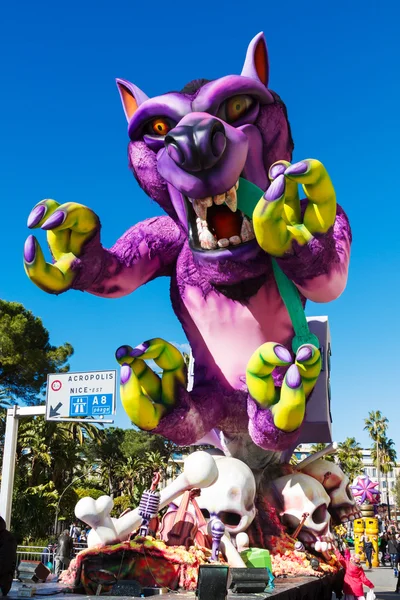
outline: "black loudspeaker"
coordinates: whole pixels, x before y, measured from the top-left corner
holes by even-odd
[[[269,575],[267,570],[263,568],[230,568],[230,579],[229,588],[234,593],[242,594],[257,593],[263,593],[266,589],[269,583]]]
[[[50,573],[50,571],[42,562],[38,561],[21,560],[17,568],[17,577],[20,581],[25,582],[45,582],[47,578]]]
[[[226,600],[227,594],[229,568],[228,566],[216,564],[218,565],[200,565],[197,585],[196,596],[198,600]]]

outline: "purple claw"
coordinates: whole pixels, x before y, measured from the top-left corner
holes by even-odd
[[[32,263],[34,260],[36,256],[36,241],[34,235],[29,235],[25,242],[24,249],[24,258],[27,263]]]
[[[274,352],[279,359],[286,362],[290,363],[292,360],[291,354],[287,348],[281,345],[276,345],[274,348]]]
[[[301,362],[308,360],[313,356],[313,351],[311,347],[309,346],[305,346],[301,347],[296,355],[296,361]]]
[[[274,201],[280,198],[284,194],[285,188],[285,180],[284,175],[279,175],[272,183],[264,195],[265,200],[270,201]]]
[[[149,347],[149,343],[147,342],[143,342],[143,343],[134,348],[130,353],[130,357],[131,356],[135,358],[141,356]]]
[[[28,228],[31,228],[36,226],[40,221],[43,217],[46,212],[47,209],[45,205],[38,205],[32,210],[28,218],[27,223]]]
[[[127,347],[126,346],[122,346],[118,348],[115,354],[117,359],[118,360],[127,355],[129,351]]]
[[[131,369],[129,365],[123,365],[121,368],[120,374],[120,378],[121,384],[126,384],[130,378],[131,374]]]
[[[286,374],[285,381],[288,386],[289,387],[293,389],[300,387],[301,383],[301,379],[299,371],[296,365],[291,365],[288,370]]]
[[[309,167],[308,163],[304,161],[300,161],[300,162],[294,164],[287,168],[285,172],[285,175],[298,175],[306,173],[308,171]]]
[[[270,177],[271,179],[275,179],[280,175],[284,174],[285,170],[286,170],[286,166],[282,164],[274,164],[270,169],[270,173],[269,171]]]
[[[45,230],[49,230],[57,227],[61,225],[64,221],[66,217],[66,213],[64,211],[58,210],[57,210],[49,217],[41,227],[41,229]]]

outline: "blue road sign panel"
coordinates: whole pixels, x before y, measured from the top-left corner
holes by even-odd
[[[69,416],[77,417],[98,416],[111,415],[113,411],[113,394],[91,394],[93,395],[70,396],[70,409]]]

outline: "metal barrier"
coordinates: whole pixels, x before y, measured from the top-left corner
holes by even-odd
[[[74,545],[73,552],[74,556],[75,556],[81,551],[88,548],[87,543],[83,543],[79,542],[75,543],[74,541]]]
[[[22,560],[35,561],[44,562],[45,566],[49,562],[53,564],[53,568],[52,571],[54,572],[55,559],[56,553],[56,549],[49,553],[45,553],[45,547],[25,545],[17,545],[17,566]],[[72,556],[74,557],[81,551],[87,548],[87,543],[77,543],[74,542]],[[42,561],[42,555],[45,554],[46,560]]]
[[[19,563],[22,560],[32,560],[32,561],[36,560],[41,561],[42,554],[44,553],[44,547],[31,546],[17,546],[17,558]],[[48,563],[49,559],[52,563],[55,554],[51,553],[46,555],[49,557],[47,561]]]

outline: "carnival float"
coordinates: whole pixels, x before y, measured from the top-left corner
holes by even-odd
[[[219,566],[243,572],[261,568],[264,589],[277,577],[296,575],[320,577],[339,570],[333,554],[333,525],[362,517],[345,476],[337,465],[316,454],[296,466],[289,465],[294,448],[301,442],[331,442],[330,391],[330,341],[327,317],[305,318],[304,307],[308,299],[320,303],[336,299],[346,286],[351,239],[350,227],[324,165],[314,158],[291,163],[294,144],[284,102],[268,87],[269,67],[265,36],[260,33],[250,42],[241,75],[228,75],[216,80],[195,79],[181,90],[150,98],[134,84],[118,78],[117,85],[128,124],[128,163],[141,188],[166,211],[166,216],[150,218],[131,227],[109,250],[100,245],[100,218],[90,209],[73,201],[61,205],[50,199],[39,202],[28,217],[29,228],[45,230],[53,261],[48,263],[36,238],[30,234],[24,248],[25,270],[32,282],[48,293],[57,294],[73,289],[112,299],[123,296],[159,276],[171,278],[171,303],[191,346],[194,366],[193,383],[189,387],[184,359],[175,346],[160,338],[118,348],[115,355],[120,366],[121,402],[134,426],[160,435],[180,446],[206,445],[216,450],[193,452],[185,461],[183,473],[161,490],[157,476],[137,507],[117,519],[109,517],[113,504],[111,497],[84,498],[76,505],[76,516],[91,527],[89,547],[77,557],[64,577],[80,582],[87,593],[96,593],[101,573],[136,581],[141,588],[195,590],[204,569]],[[163,373],[159,377],[146,362],[152,360]],[[112,582],[103,581],[105,591],[111,590]],[[300,200],[299,185],[306,198]]]

